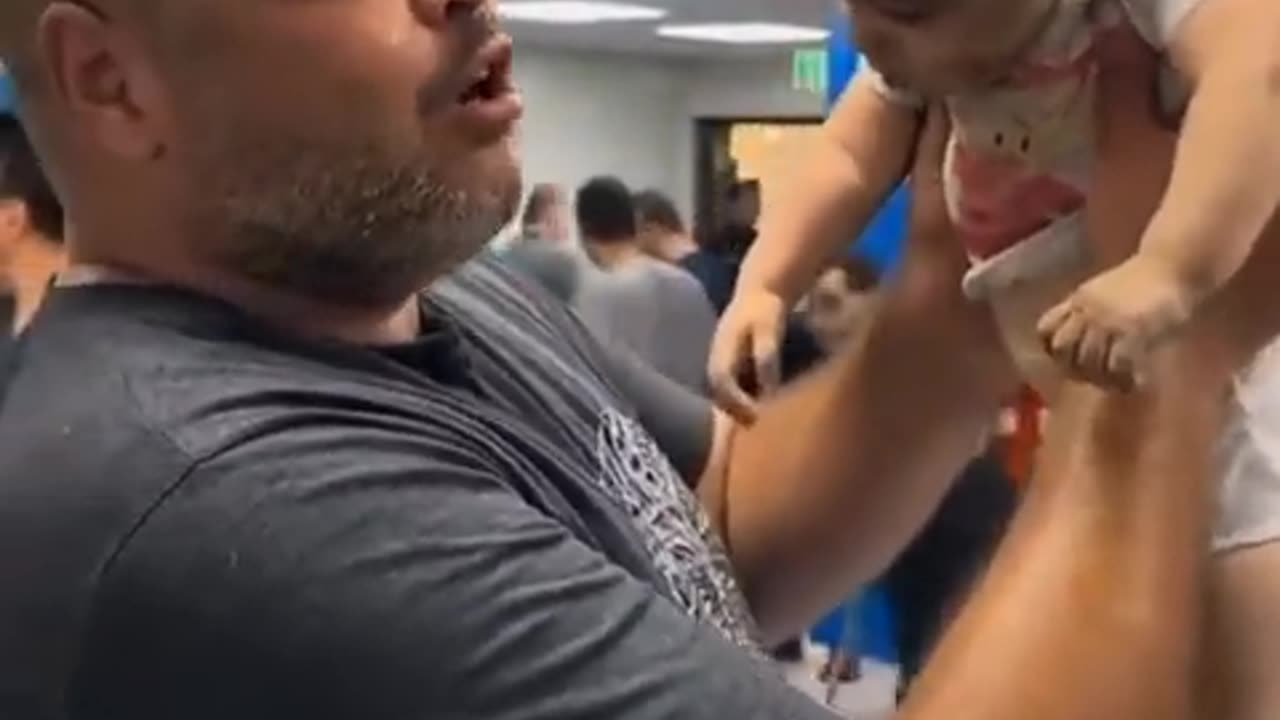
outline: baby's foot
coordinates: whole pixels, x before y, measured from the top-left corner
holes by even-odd
[[[1098,276],[1078,288],[1066,301],[1045,314],[1038,326],[1046,350],[1073,375],[1105,387],[1128,390],[1141,382],[1143,360],[1158,343],[1187,322],[1196,303],[1192,292],[1165,263],[1139,254],[1117,267]]]

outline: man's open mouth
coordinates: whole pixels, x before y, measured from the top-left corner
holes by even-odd
[[[463,104],[496,100],[510,93],[514,87],[511,80],[512,56],[511,42],[504,38],[490,43],[480,53],[470,79],[470,83],[459,96],[459,102]]]

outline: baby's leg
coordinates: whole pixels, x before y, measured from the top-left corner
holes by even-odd
[[[1199,711],[1200,720],[1274,720],[1280,716],[1280,624],[1277,620],[1277,610],[1280,606],[1280,540],[1224,553],[1215,558],[1210,574],[1209,595],[1209,621],[1206,627],[1205,650],[1199,664],[1204,674],[1205,691]]]
[[[1241,377],[1231,420],[1224,434],[1220,457],[1223,476],[1219,520],[1214,539],[1215,556],[1209,577],[1205,654],[1200,665],[1204,673],[1205,689],[1200,716],[1205,720],[1274,720],[1280,717],[1280,576],[1280,341],[1260,355],[1252,370]]]

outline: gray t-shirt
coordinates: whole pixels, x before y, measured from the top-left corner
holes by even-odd
[[[217,301],[176,289],[124,286],[56,288],[25,339],[0,416],[0,715],[20,720],[227,720],[231,718],[285,720],[832,720],[830,713],[795,692],[753,652],[754,625],[715,532],[682,480],[704,464],[711,413],[706,402],[595,342],[562,306],[486,258],[466,267],[423,299],[427,328],[416,341],[396,347],[369,348],[293,337]]]
[[[548,292],[563,302],[570,303],[577,293],[585,261],[580,252],[566,246],[536,237],[522,237],[498,253],[498,257],[514,269],[537,282]]]
[[[706,363],[716,324],[715,313],[700,283],[684,269],[642,256],[608,272],[592,268],[583,273],[574,306],[587,326],[603,341],[620,343],[665,376],[685,387],[701,393],[706,389]]]

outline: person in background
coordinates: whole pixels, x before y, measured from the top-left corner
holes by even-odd
[[[654,258],[673,265],[682,265],[686,259],[703,251],[690,234],[682,217],[671,198],[661,191],[654,189],[646,189],[634,194],[632,199],[636,212],[640,247],[648,254]]]
[[[882,579],[895,611],[895,641],[900,665],[899,692],[900,699],[923,667],[930,650],[945,629],[946,621],[963,600],[997,546],[1016,507],[1016,491],[997,456],[988,448],[968,465],[933,516]],[[807,298],[805,319],[827,355],[834,355],[854,339],[873,317],[880,277],[871,265],[857,256],[846,256],[824,271]],[[856,648],[841,648],[820,672],[820,680],[852,681],[856,676]]]
[[[740,262],[756,236],[755,226],[758,219],[760,206],[758,181],[751,180],[735,183],[727,193],[727,218],[717,226],[698,233],[697,250],[680,258],[678,262],[701,283],[718,316],[723,314],[732,299],[736,285]]]
[[[701,394],[705,392],[705,363],[716,321],[714,312],[697,281],[686,272],[647,256],[641,245],[635,204],[626,184],[614,177],[600,177],[587,181],[578,192],[575,204],[580,233],[587,253],[597,267],[583,274],[575,305],[586,325],[599,337],[617,340],[664,376]]]
[[[867,261],[855,256],[845,256],[821,274],[815,286],[808,296],[804,311],[804,321],[826,355],[830,355],[848,342],[869,317],[879,280],[876,270]]]
[[[62,232],[62,209],[48,182],[20,123],[12,116],[0,114],[0,361],[12,336],[29,322],[38,307],[51,280],[63,265]]]
[[[759,213],[759,188],[756,180],[734,184],[729,193],[728,221],[714,233],[703,234],[698,241],[691,237],[679,212],[668,196],[657,190],[646,190],[634,195],[641,248],[651,256],[684,269],[698,281],[719,318],[733,295],[740,259],[755,238],[754,226]],[[794,317],[788,325],[781,352],[783,380],[794,379],[813,367],[821,356],[817,343],[803,323]]]
[[[565,193],[560,186],[548,183],[539,183],[533,187],[526,202],[522,216],[520,233],[513,243],[500,252],[499,256],[511,267],[536,281],[551,294],[566,303],[572,302],[579,285],[582,262],[580,255],[572,246],[570,211]]]

